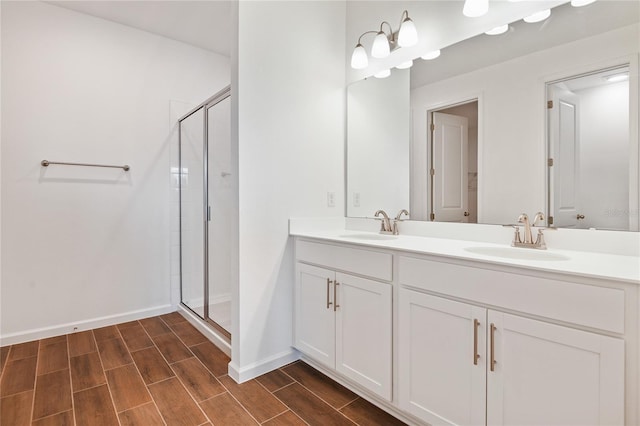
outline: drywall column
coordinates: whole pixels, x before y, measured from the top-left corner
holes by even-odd
[[[237,67],[236,93],[231,93],[237,101],[239,157],[239,278],[232,334],[232,360],[229,373],[237,380],[243,381],[290,361],[296,355],[292,350],[292,311],[294,271],[292,245],[288,233],[288,218],[294,216],[343,216],[344,209],[345,19],[345,2],[238,2],[238,48]],[[327,192],[334,192],[335,207],[327,207]]]

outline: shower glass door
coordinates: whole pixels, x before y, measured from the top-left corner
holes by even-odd
[[[208,100],[201,106],[180,120],[180,215],[181,249],[181,300],[183,304],[230,340],[231,325],[231,251],[233,244],[233,188],[231,150],[231,105],[230,90],[226,89]]]
[[[205,164],[203,160],[205,155],[204,132],[204,108],[200,108],[185,118],[180,123],[180,221],[181,243],[181,302],[203,319],[205,318],[204,288],[205,276],[204,260],[205,256],[205,228],[204,170]]]

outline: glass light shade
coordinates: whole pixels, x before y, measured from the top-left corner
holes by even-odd
[[[421,56],[422,59],[427,60],[431,60],[436,58],[440,56],[441,52],[440,50],[437,50],[426,53],[425,55]]]
[[[388,39],[384,32],[380,31],[376,36],[373,43],[372,47],[371,52],[372,57],[377,58],[386,58],[390,53],[390,48]]]
[[[413,60],[409,60],[409,61],[404,62],[396,66],[397,69],[405,69],[410,68],[413,64]]]
[[[550,9],[545,9],[547,10],[540,11],[526,17],[522,19],[528,23],[533,23],[540,22],[546,19],[550,16],[551,12]]]
[[[361,44],[357,44],[357,45],[354,49],[351,60],[351,67],[354,69],[365,69],[368,65],[368,58],[366,52],[364,48]]]
[[[374,75],[375,78],[385,78],[390,76],[391,74],[391,70],[389,69],[384,69],[386,70],[382,70],[375,74]]]
[[[580,7],[588,5],[596,1],[597,0],[571,0],[571,5],[574,7]]]
[[[415,25],[411,19],[407,17],[402,23],[399,30],[398,37],[398,45],[401,47],[410,47],[416,45],[418,41],[418,37],[417,32]]]
[[[505,25],[499,26],[492,29],[486,32],[485,33],[485,34],[490,35],[499,35],[504,33],[508,31],[510,25],[506,24]]]
[[[466,0],[464,4],[463,10],[463,14],[468,17],[479,17],[484,15],[488,12],[489,6],[489,0]]]

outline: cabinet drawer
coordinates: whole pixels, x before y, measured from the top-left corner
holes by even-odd
[[[539,278],[511,273],[457,265],[401,256],[399,260],[399,280],[401,284],[508,309],[617,333],[624,333],[624,317],[625,295],[623,290],[593,286],[551,279]]]
[[[386,281],[392,281],[392,254],[326,244],[298,240],[296,243],[296,259],[300,261],[325,266],[333,269],[345,271]]]

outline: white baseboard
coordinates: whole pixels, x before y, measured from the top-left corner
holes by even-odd
[[[256,362],[244,367],[240,368],[232,360],[229,364],[228,375],[239,384],[257,377],[295,361],[300,358],[300,353],[292,348],[291,350],[275,355],[262,361]]]
[[[203,334],[216,346],[228,356],[231,357],[231,347],[224,337],[219,334],[218,332],[207,325],[198,317],[188,309],[181,305],[178,305],[176,309],[190,323]]]
[[[41,328],[28,330],[2,335],[0,337],[0,346],[12,345],[61,335],[103,327],[169,313],[175,311],[175,308],[169,304],[159,306],[106,316]]]

